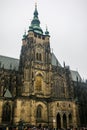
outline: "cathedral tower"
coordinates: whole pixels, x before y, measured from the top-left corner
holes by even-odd
[[[43,31],[40,26],[40,22],[38,16],[37,5],[35,5],[35,9],[33,19],[31,22],[31,25],[29,27],[28,34],[25,33],[23,36],[22,43],[22,47],[20,59],[20,63],[19,68],[21,73],[24,75],[23,78],[24,81],[22,91],[21,89],[21,94],[26,96],[33,95],[42,96],[40,95],[46,96],[50,96],[51,92],[51,83],[49,82],[51,77],[49,76],[51,72],[50,70],[51,64],[51,60],[50,43],[50,36],[48,31],[46,27],[46,30],[44,34]]]

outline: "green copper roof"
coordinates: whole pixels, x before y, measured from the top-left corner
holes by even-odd
[[[37,5],[35,5],[35,8],[33,20],[31,21],[31,25],[29,27],[29,31],[33,31],[40,34],[43,34],[43,31],[40,26],[40,22],[38,16]]]

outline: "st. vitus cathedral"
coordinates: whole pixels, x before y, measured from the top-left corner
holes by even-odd
[[[30,26],[29,27],[28,33],[23,35],[21,51],[20,58],[20,60],[9,57],[4,56],[0,55],[0,125],[4,125],[11,124],[16,125],[20,122],[36,126],[48,126],[54,128],[60,128],[77,127],[81,125],[86,125],[87,123],[87,82],[83,82],[78,72],[70,70],[70,68],[64,64],[64,66],[61,66],[61,65],[57,59],[53,52],[51,52],[50,43],[50,36],[47,27],[45,33],[43,33],[43,31],[40,26],[40,22],[38,16],[37,6],[35,6],[35,9],[33,19]]]

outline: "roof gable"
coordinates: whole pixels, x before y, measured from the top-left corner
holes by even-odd
[[[4,95],[4,97],[11,98],[12,96],[9,90],[7,89]]]

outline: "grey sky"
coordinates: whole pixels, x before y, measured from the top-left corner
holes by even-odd
[[[50,33],[51,39],[50,37],[51,48],[53,48],[53,51],[56,56],[62,65],[64,60],[67,66],[68,64],[72,70],[78,70],[82,78],[87,78],[87,0],[38,0],[37,2],[37,6],[39,14],[39,17],[43,31],[45,31],[46,23],[47,25]],[[29,25],[30,25],[30,21],[33,17],[33,14],[35,6],[35,0],[0,0],[0,55],[3,55],[12,57],[19,58],[20,54],[21,46],[21,41],[24,30],[28,31]]]

